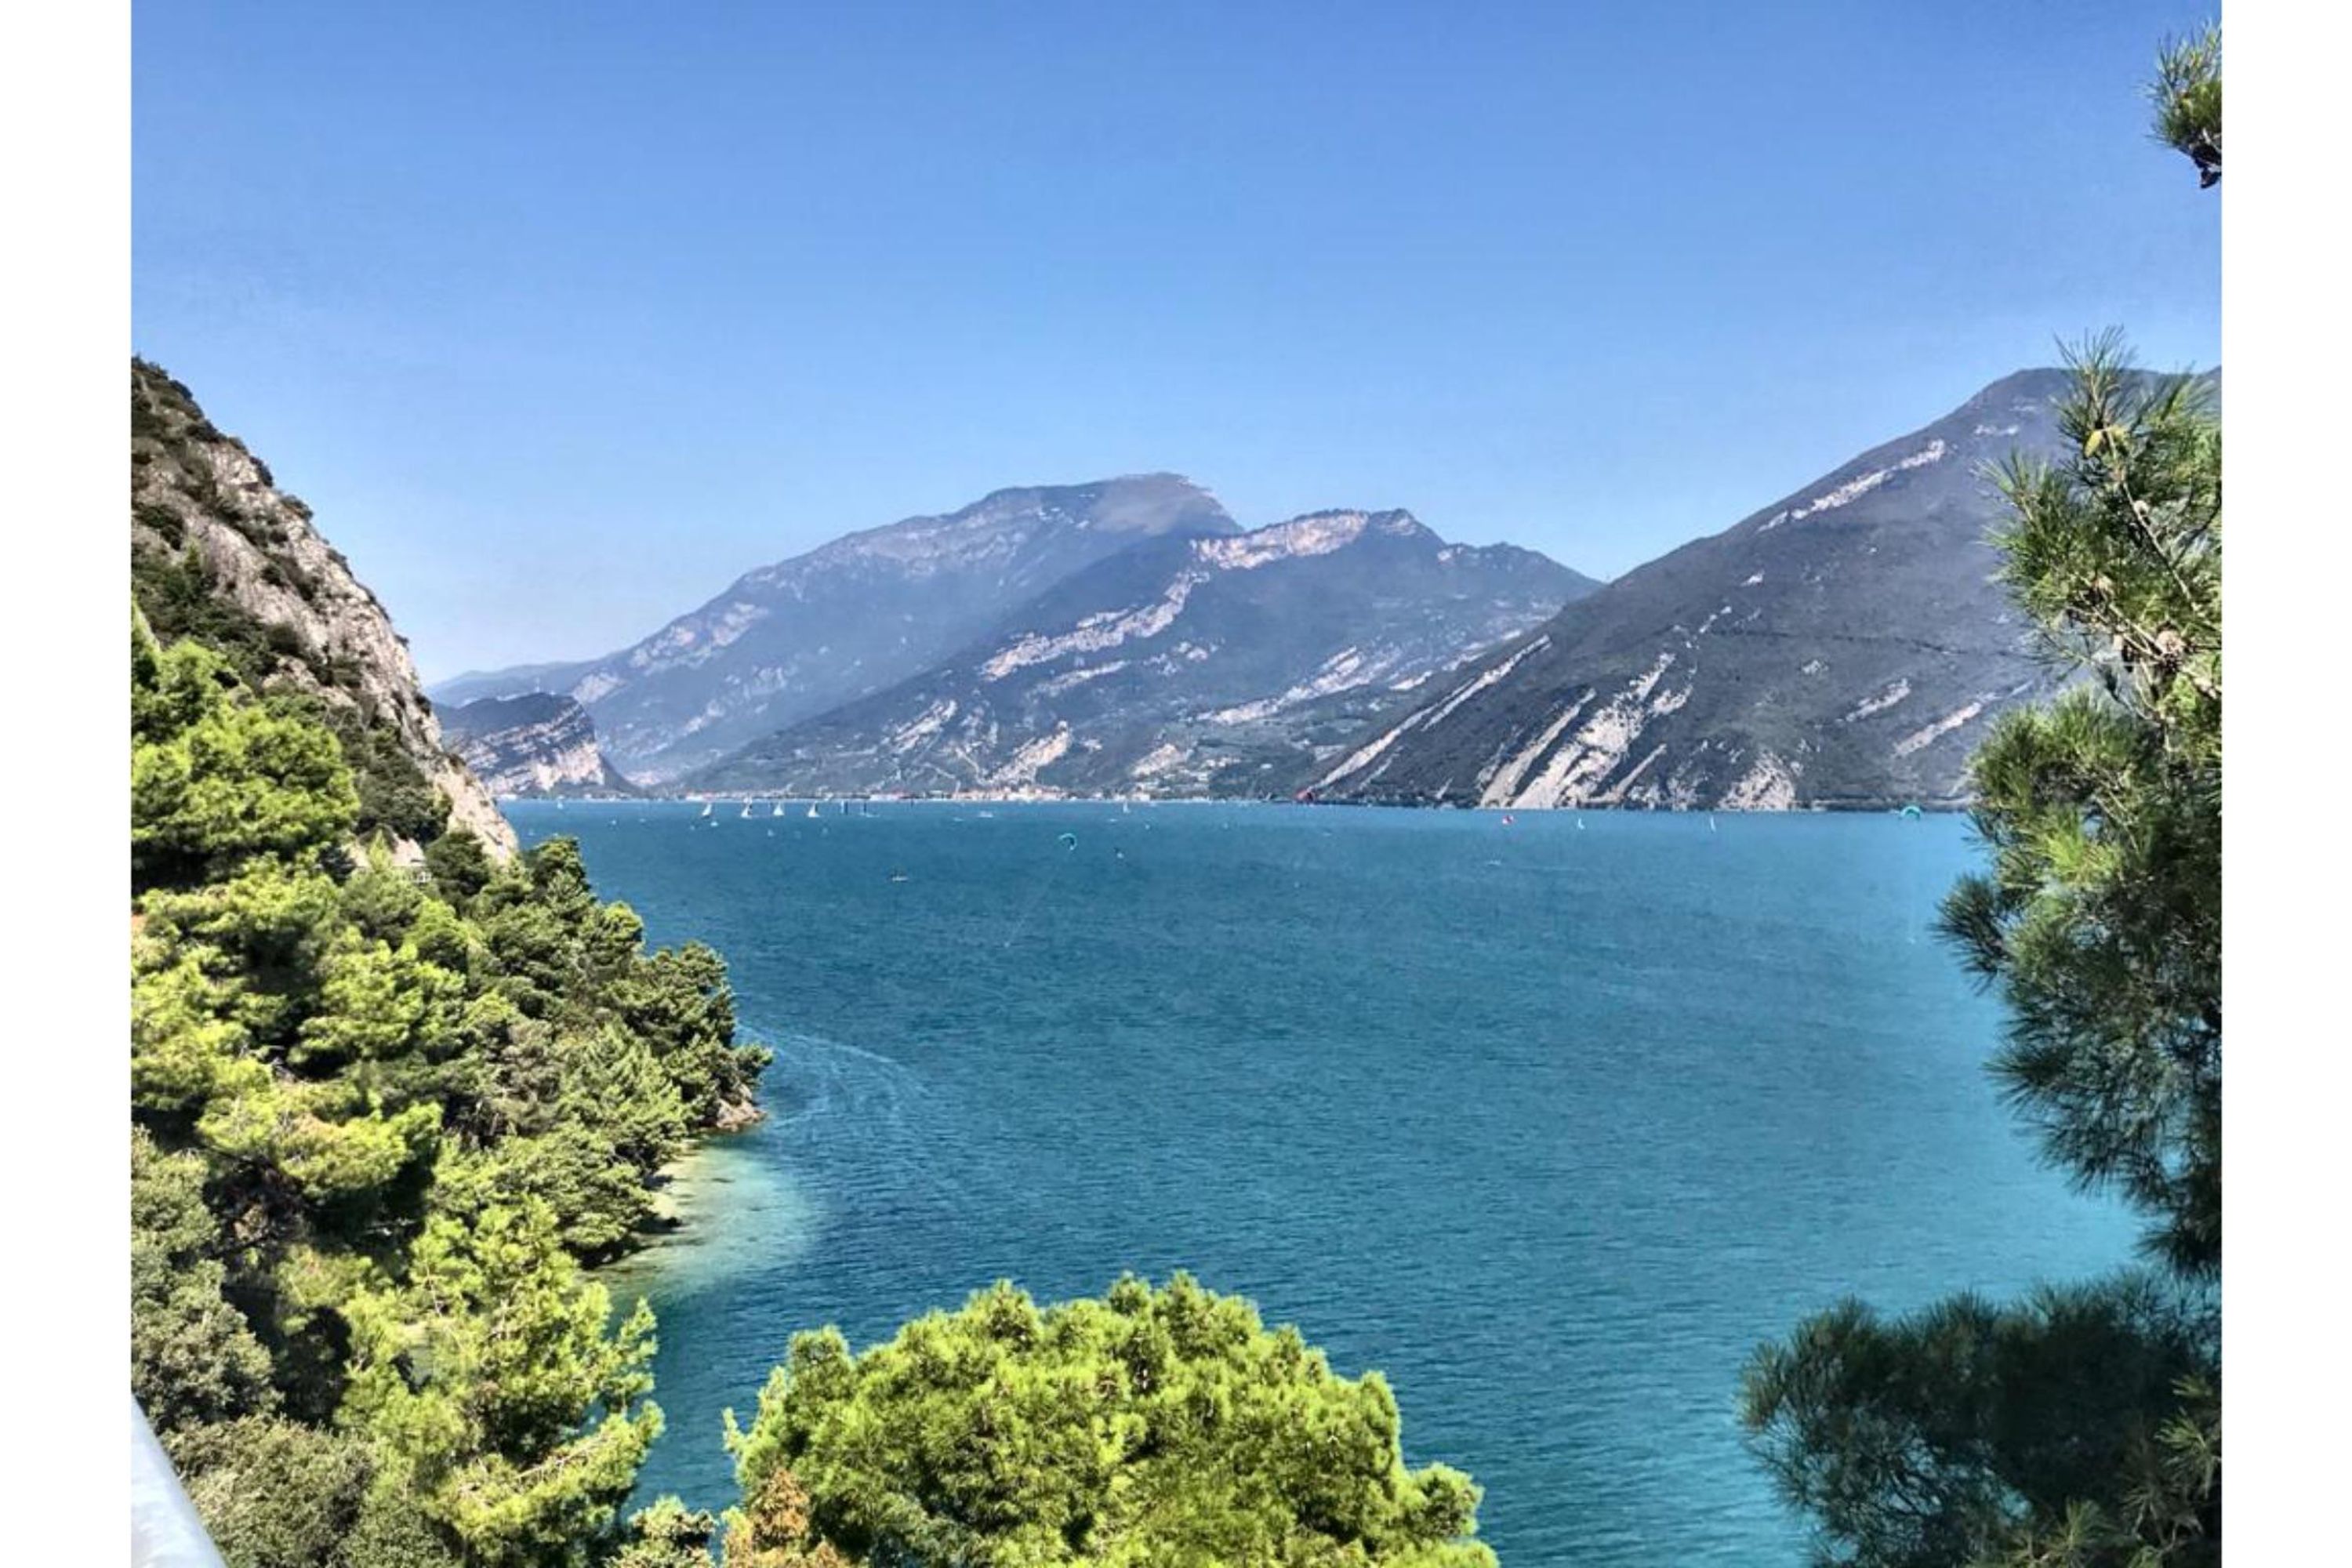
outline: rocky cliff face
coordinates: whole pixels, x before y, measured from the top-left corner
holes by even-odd
[[[571,698],[547,693],[531,693],[509,698],[488,698],[442,711],[443,734],[472,773],[497,797],[632,795],[636,789],[604,758],[592,719],[583,708]]]
[[[315,529],[307,505],[278,489],[268,469],[238,441],[213,427],[186,389],[154,366],[134,359],[131,370],[131,560],[134,599],[159,637],[197,635],[226,652],[258,687],[307,694],[341,741],[360,783],[363,826],[381,826],[412,849],[446,826],[471,829],[499,856],[512,853],[516,841],[488,792],[446,748],[406,647],[378,601]]]
[[[789,794],[1277,795],[1370,717],[1407,706],[1431,677],[1540,621],[1593,584],[1531,551],[1448,544],[1406,512],[1320,511],[1248,533],[1152,539],[1060,582],[940,665],[884,691],[785,730],[688,779],[690,789]]]
[[[1572,605],[1537,632],[1439,685],[1409,715],[1370,727],[1310,784],[1325,798],[1531,808],[1590,804],[1737,809],[1958,803],[1965,797],[1967,760],[1996,715],[2049,692],[2053,680],[1994,574],[2000,562],[1987,537],[2001,509],[1986,468],[2016,450],[2052,458],[2059,447],[2053,405],[2066,384],[2063,372],[2036,369],[1999,381],[1937,422],[1868,452],[1717,534],[1683,547]]]
[[[745,574],[720,595],[630,648],[586,664],[472,676],[437,689],[445,702],[542,689],[572,696],[593,715],[606,752],[633,776],[653,784],[673,780],[777,729],[885,689],[940,661],[1023,603],[1089,565],[1158,536],[1229,533],[1235,526],[1212,495],[1176,475],[1118,478],[1087,485],[1004,489],[950,514],[918,517],[845,536],[809,552]]]

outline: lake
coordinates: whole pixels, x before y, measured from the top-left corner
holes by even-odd
[[[1298,1328],[1346,1373],[1381,1369],[1402,1405],[1408,1459],[1458,1465],[1486,1488],[1480,1530],[1507,1564],[1799,1564],[1805,1538],[1744,1449],[1735,1416],[1739,1370],[1752,1346],[1848,1292],[1897,1310],[1967,1287],[2000,1294],[2106,1268],[2130,1254],[2130,1221],[2042,1167],[1982,1071],[2000,1018],[1931,929],[1937,900],[1977,855],[1961,819],[1882,816],[1420,812],[1270,805],[876,804],[866,814],[740,817],[738,805],[521,804],[509,813],[526,840],[576,835],[601,895],[630,902],[657,942],[708,941],[729,958],[745,1035],[775,1047],[763,1125],[694,1157],[676,1188],[688,1228],[605,1273],[617,1296],[646,1295],[661,1321],[656,1397],[669,1418],[640,1489],[716,1509],[733,1500],[719,1413],[749,1413],[794,1331],[835,1322],[860,1346],[1003,1277],[1046,1300],[1100,1292],[1126,1269],[1161,1279],[1180,1268]]]

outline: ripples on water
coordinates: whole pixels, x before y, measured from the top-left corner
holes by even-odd
[[[677,1184],[688,1227],[609,1274],[618,1294],[643,1290],[661,1318],[657,1395],[670,1420],[644,1484],[715,1508],[732,1499],[718,1412],[749,1409],[794,1331],[834,1321],[861,1345],[1003,1276],[1047,1300],[1099,1292],[1124,1268],[1160,1278],[1181,1267],[1299,1327],[1344,1372],[1384,1370],[1402,1405],[1409,1458],[1459,1464],[1486,1487],[1481,1530],[1508,1564],[1799,1563],[1803,1542],[1742,1449],[1735,1419],[1737,1375],[1750,1347],[1848,1290],[1898,1310],[1966,1286],[2002,1293],[2121,1259],[2127,1226],[2038,1166],[1979,1070],[1997,1022],[1930,931],[1937,898],[1973,857],[1958,820],[1892,817],[1424,813],[1251,806],[876,805],[869,815],[741,818],[675,804],[513,807],[525,839],[575,834],[602,893],[631,902],[657,941],[708,940],[729,957],[746,1033],[778,1047],[765,1124],[697,1155]]]

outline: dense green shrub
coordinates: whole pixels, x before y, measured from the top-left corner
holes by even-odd
[[[571,1564],[677,1547],[691,1528],[633,1533],[616,1521],[661,1415],[646,1399],[652,1320],[641,1308],[619,1321],[578,1262],[625,1249],[646,1215],[662,1165],[748,1098],[762,1053],[738,1044],[723,967],[706,949],[646,953],[635,915],[595,900],[574,845],[562,840],[501,866],[469,835],[432,835],[421,870],[352,843],[373,826],[415,827],[418,816],[371,819],[347,755],[379,756],[371,731],[332,731],[312,700],[258,695],[230,659],[193,639],[163,646],[133,625],[133,1385],[231,1563],[374,1568]]]
[[[836,1331],[800,1334],[763,1392],[751,1428],[730,1433],[744,1503],[730,1515],[726,1561],[747,1567],[848,1560],[881,1563],[1399,1563],[1469,1568],[1495,1561],[1475,1536],[1477,1487],[1441,1464],[1409,1471],[1402,1458],[1398,1406],[1379,1374],[1342,1378],[1290,1328],[1267,1330],[1245,1300],[1213,1294],[1180,1273],[1164,1289],[1125,1278],[1104,1297],[1042,1308],[1008,1284],[977,1294],[957,1313],[933,1313],[905,1326],[890,1342],[855,1355]]]

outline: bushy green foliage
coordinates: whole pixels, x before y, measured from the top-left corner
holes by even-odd
[[[1104,1297],[1041,1309],[1009,1284],[979,1293],[955,1314],[935,1312],[905,1326],[890,1342],[855,1356],[835,1330],[800,1334],[766,1387],[749,1430],[730,1429],[744,1504],[730,1514],[725,1560],[730,1568],[775,1568],[817,1563],[1028,1564],[1140,1563],[1492,1564],[1493,1554],[1474,1538],[1477,1487],[1444,1465],[1408,1471],[1401,1456],[1398,1407],[1379,1374],[1343,1379],[1290,1328],[1267,1330],[1245,1300],[1216,1296],[1181,1274],[1161,1289],[1125,1278]]]
[[[2073,355],[2074,388],[2060,415],[2072,450],[2063,464],[2012,463],[1999,476],[2011,515],[2000,537],[2009,587],[2057,658],[2085,678],[2059,700],[2001,722],[1974,758],[1975,824],[1991,858],[1946,900],[1943,930],[2005,1004],[2009,1029],[1993,1071],[2054,1163],[2088,1188],[2115,1193],[2144,1215],[2157,1272],[2042,1295],[2013,1307],[1961,1297],[1891,1324],[1853,1302],[1811,1320],[1750,1362],[1743,1413],[1757,1449],[1790,1500],[1814,1516],[1819,1562],[1868,1568],[2201,1568],[2221,1554],[2219,1276],[2221,1250],[2221,506],[2220,429],[2198,381],[2138,375],[2112,334]],[[2169,51],[2155,94],[2159,135],[2220,174],[2220,47],[2217,34]]]
[[[488,883],[493,873],[493,864],[480,839],[467,831],[445,835],[425,846],[425,864],[434,883],[455,902],[462,906]]]
[[[2087,688],[2000,724],[1975,759],[1976,826],[1994,857],[1990,871],[1965,879],[1947,902],[1945,922],[1976,973],[1999,987],[2010,1013],[2009,1038],[1996,1071],[2055,1160],[2089,1185],[2112,1186],[2153,1217],[2152,1246],[2179,1268],[2207,1274],[2220,1267],[2221,721],[2220,432],[2193,381],[2135,379],[2117,342],[2102,338],[2080,356],[2061,425],[2079,453],[2063,468],[2017,463],[2003,476],[2013,520],[2000,536],[2011,591],[2061,651],[2096,678]]]
[[[134,626],[133,1251],[132,1384],[231,1563],[379,1568],[585,1564],[619,1551],[681,1548],[691,1529],[665,1519],[663,1537],[624,1531],[615,1518],[661,1419],[648,1400],[652,1321],[642,1306],[619,1321],[578,1262],[625,1248],[646,1214],[659,1170],[701,1129],[741,1109],[764,1053],[737,1044],[723,966],[705,949],[648,954],[635,914],[597,901],[570,841],[499,866],[469,834],[434,837],[421,869],[352,843],[369,824],[341,745],[313,705],[259,696],[227,658],[192,640],[162,647]]]
[[[739,1103],[770,1058],[765,1047],[736,1045],[732,995],[724,984],[724,963],[715,952],[699,942],[656,952],[647,967],[615,984],[614,1004],[634,1034],[646,1040],[679,1091],[688,1113],[703,1122],[719,1119],[730,1105]]]
[[[2155,132],[2158,139],[2193,160],[2204,187],[2218,183],[2221,171],[2221,33],[2217,24],[2192,37],[2168,42],[2159,54],[2158,73],[2148,90],[2155,110]]]
[[[222,875],[257,856],[291,857],[322,848],[350,833],[358,820],[358,796],[333,737],[249,698],[223,658],[193,642],[156,650],[134,627],[133,743],[131,844],[134,886],[153,886]]]
[[[352,671],[313,656],[292,626],[257,620],[220,592],[201,553],[192,546],[175,554],[149,549],[133,549],[134,606],[153,638],[177,648],[208,653],[217,661],[221,677],[265,696],[259,705],[276,717],[299,719],[328,731],[351,776],[356,804],[354,828],[364,837],[382,831],[418,844],[430,844],[446,830],[449,805],[420,770],[389,726],[376,721],[354,692],[350,702],[334,702],[296,685],[269,679],[284,666],[299,666],[322,686],[352,686]],[[151,507],[151,510],[180,525],[169,509]]]
[[[305,702],[321,724],[335,735],[352,773],[359,802],[358,829],[368,836],[382,831],[414,843],[429,844],[446,832],[450,808],[447,799],[431,784],[389,727],[372,722],[357,709],[331,705],[320,700],[290,697],[286,700]]]
[[[628,1540],[613,1560],[612,1568],[710,1568],[709,1548],[718,1536],[718,1521],[708,1511],[689,1510],[675,1497],[664,1497],[630,1518]]]
[[[382,1483],[376,1446],[364,1435],[279,1418],[248,1417],[181,1432],[170,1444],[173,1462],[188,1478],[188,1493],[230,1568],[466,1568],[439,1530],[395,1489]]]
[[[143,1129],[133,1128],[131,1174],[132,1391],[153,1425],[171,1432],[268,1409],[275,1404],[268,1354],[242,1315],[222,1298],[226,1269],[211,1253],[217,1241],[215,1225],[203,1200],[204,1162],[194,1154],[163,1154]]]
[[[1853,1300],[1805,1322],[1789,1342],[1761,1351],[1748,1372],[1746,1409],[1750,1425],[1773,1436],[1764,1456],[1781,1490],[1821,1521],[1822,1562],[1916,1568],[1990,1562],[2045,1533],[2097,1516],[2131,1537],[2129,1546],[2084,1562],[2166,1563],[2218,1563],[2218,1496],[2179,1468],[2180,1426],[2192,1424],[2218,1348],[2208,1304],[2140,1274],[2085,1287],[2045,1289],[2013,1306],[1962,1295],[1892,1322]]]
[[[436,1215],[410,1251],[404,1279],[360,1293],[347,1304],[353,1354],[342,1419],[373,1435],[389,1485],[451,1531],[470,1563],[527,1565],[583,1563],[608,1531],[660,1426],[659,1409],[643,1398],[652,1386],[653,1318],[642,1301],[615,1330],[604,1289],[579,1279],[545,1203],[489,1206],[467,1220]]]

